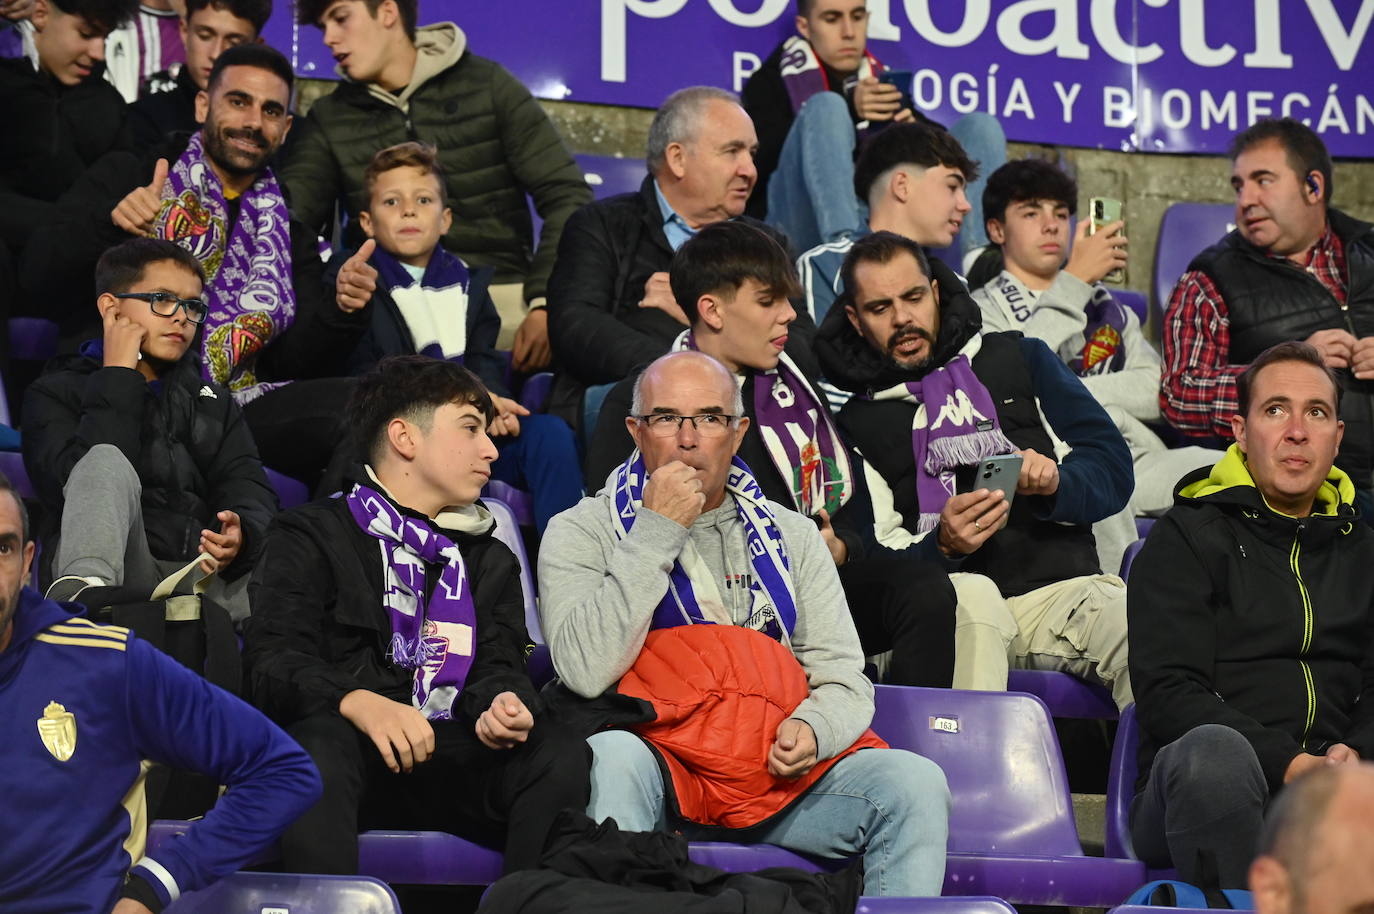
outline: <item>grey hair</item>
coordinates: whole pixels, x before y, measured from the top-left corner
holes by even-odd
[[[630,416],[637,417],[645,414],[645,405],[642,389],[644,379],[659,363],[677,356],[685,354],[684,352],[674,352],[660,357],[644,369],[635,379],[632,390],[632,398],[630,410]],[[744,409],[742,387],[737,378],[724,365],[713,358],[703,353],[694,353],[717,363],[725,373],[729,375],[734,383],[733,387],[734,393],[730,408],[732,416],[744,416]]]
[[[741,102],[736,94],[717,87],[705,86],[694,86],[679,90],[668,96],[656,112],[649,129],[646,151],[646,163],[650,173],[657,173],[664,167],[667,147],[674,143],[684,143],[693,139],[699,131],[701,117],[708,103],[717,100],[737,105]]]

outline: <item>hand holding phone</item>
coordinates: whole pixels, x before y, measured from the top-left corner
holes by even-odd
[[[915,107],[912,95],[913,73],[908,70],[901,70],[889,69],[880,73],[878,77],[881,83],[895,87],[901,92],[900,103],[901,107],[910,110],[914,113]]]
[[[1113,283],[1124,282],[1124,268],[1126,261],[1126,240],[1123,233],[1124,225],[1121,201],[1112,198],[1092,197],[1089,204],[1089,215],[1087,235],[1099,239],[1099,243],[1091,246],[1091,252],[1097,252],[1099,260],[1105,259],[1110,270],[1096,279],[1084,281],[1095,282],[1100,279]]]
[[[1018,490],[1024,457],[1017,453],[989,458],[979,463],[973,476],[965,488],[968,492],[984,489],[1000,491],[1009,505]]]

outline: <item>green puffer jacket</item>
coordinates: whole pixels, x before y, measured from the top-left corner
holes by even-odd
[[[524,282],[525,301],[543,297],[564,223],[574,210],[593,199],[591,191],[550,120],[528,90],[497,63],[466,52],[466,37],[454,23],[441,23],[417,29],[415,43],[418,55],[411,84],[395,96],[375,85],[343,81],[333,93],[316,100],[295,137],[279,177],[291,202],[294,217],[320,232],[332,221],[335,199],[344,198],[351,221],[366,204],[364,171],[375,152],[403,141],[418,140],[435,145],[446,173],[448,197],[455,218],[443,245],[471,265],[493,267],[497,282]],[[544,222],[536,253],[525,193],[531,195]]]

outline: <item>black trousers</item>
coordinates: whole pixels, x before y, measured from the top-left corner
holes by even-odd
[[[506,872],[535,867],[556,814],[566,807],[584,811],[589,800],[590,749],[584,740],[546,720],[539,720],[525,743],[508,750],[492,750],[480,745],[467,722],[435,720],[436,754],[407,774],[390,772],[372,741],[337,713],[324,713],[300,721],[287,729],[317,764],[324,785],[321,799],[282,834],[285,871],[322,874],[354,874],[358,867],[358,832],[370,828],[441,830],[493,847],[504,847]]]
[[[301,379],[267,392],[245,404],[243,414],[256,443],[263,465],[305,483],[317,495],[328,495],[338,490],[344,472],[356,457],[356,451],[345,427],[344,412],[356,382],[352,378]]]
[[[866,656],[890,650],[894,651],[885,681],[891,684],[949,688],[953,676],[956,594],[946,572],[931,563],[903,557],[885,557],[850,561],[838,569],[842,586]]]

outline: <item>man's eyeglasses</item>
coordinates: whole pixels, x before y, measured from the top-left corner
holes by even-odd
[[[183,299],[171,293],[159,291],[160,292],[138,292],[112,293],[116,298],[141,300],[147,302],[154,314],[167,317],[174,317],[179,308],[184,310],[189,321],[197,325],[203,323],[208,314],[208,305],[204,300],[195,298]]]
[[[697,434],[704,438],[722,438],[739,417],[721,413],[706,413],[695,415],[682,415],[667,413],[656,413],[633,417],[646,425],[651,434],[657,437],[669,437],[677,434],[685,422],[690,422]]]

